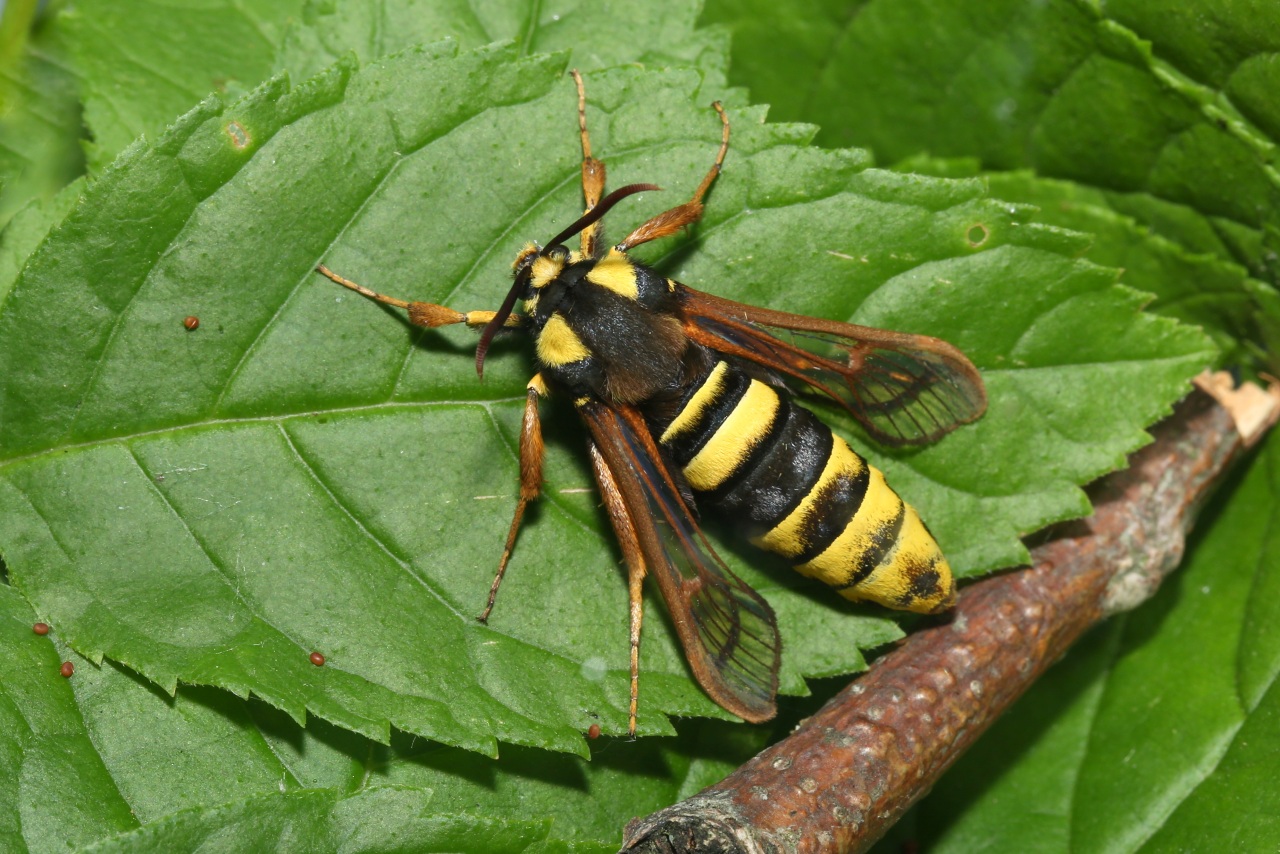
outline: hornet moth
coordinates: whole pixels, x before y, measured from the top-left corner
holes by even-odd
[[[520,438],[520,489],[514,516],[480,622],[491,614],[526,507],[541,491],[543,449],[538,402],[553,391],[571,400],[588,430],[592,469],[627,567],[630,604],[630,734],[636,731],[643,578],[652,575],[665,601],[694,676],[714,701],[746,721],[761,722],[775,716],[781,641],[772,607],[722,563],[700,531],[695,506],[713,509],[736,524],[751,543],[789,559],[799,572],[831,585],[845,597],[923,613],[945,611],[956,599],[950,567],[922,520],[845,441],[795,400],[800,393],[826,395],[844,407],[877,441],[894,446],[929,442],[984,413],[987,399],[979,372],[959,350],[939,339],[778,312],[709,295],[669,279],[627,254],[635,246],[674,234],[702,218],[704,196],[721,170],[729,145],[729,119],[720,103],[712,104],[722,123],[721,143],[713,163],[690,200],[647,220],[616,245],[604,246],[601,219],[618,201],[657,186],[633,183],[604,196],[606,165],[591,155],[583,80],[576,71],[585,214],[544,245],[528,244],[513,261],[514,282],[498,311],[464,311],[384,296],[319,266],[318,272],[371,300],[407,310],[411,323],[430,328],[462,323],[482,330],[476,353],[477,374],[498,331],[520,332],[533,338],[537,372],[529,382]],[[578,234],[577,252],[564,244]]]

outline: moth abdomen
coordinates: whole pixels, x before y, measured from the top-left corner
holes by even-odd
[[[754,545],[787,558],[801,574],[819,579],[852,600],[868,600],[900,609],[934,613],[954,603],[955,589],[949,565],[916,512],[885,481],[884,476],[817,417],[772,386],[721,360],[690,386],[674,417],[660,428],[660,442],[679,467],[701,505],[710,507],[741,529]]]

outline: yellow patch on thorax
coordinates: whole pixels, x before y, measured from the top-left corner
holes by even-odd
[[[537,356],[542,363],[549,366],[563,366],[589,358],[592,354],[582,340],[559,314],[553,314],[547,322],[538,337],[536,345]]]
[[[635,268],[626,255],[615,249],[610,249],[607,255],[593,266],[585,277],[589,282],[605,288],[634,301],[638,297],[638,286]]]
[[[544,287],[559,276],[565,265],[565,260],[548,256],[541,256],[532,261],[530,284],[536,289]]]

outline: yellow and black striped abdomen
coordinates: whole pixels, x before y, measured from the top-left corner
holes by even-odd
[[[688,389],[679,411],[661,433],[660,440],[699,496],[699,504],[714,506],[719,513],[743,529],[753,544],[788,558],[799,572],[827,583],[851,600],[871,600],[890,607],[928,613],[945,609],[954,603],[954,584],[949,566],[918,514],[887,485],[881,472],[867,463],[813,414],[766,384],[720,360],[701,382]]]

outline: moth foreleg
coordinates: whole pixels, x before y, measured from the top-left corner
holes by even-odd
[[[403,300],[381,294],[335,273],[324,265],[320,264],[314,269],[331,280],[373,301],[407,310],[410,321],[415,325],[433,328],[462,323],[474,328],[483,328],[497,313],[487,310],[460,312],[437,304]],[[521,327],[527,322],[524,316],[512,313],[506,320],[504,327]]]
[[[617,249],[623,252],[647,242],[674,234],[682,228],[699,220],[703,214],[702,200],[714,180],[720,173],[728,148],[730,135],[728,116],[719,101],[712,103],[722,122],[722,141],[713,164],[695,191],[690,201],[660,213],[638,227],[618,245]]]

